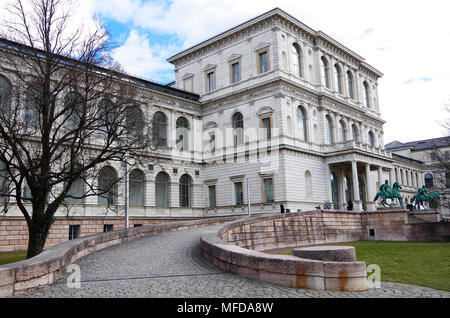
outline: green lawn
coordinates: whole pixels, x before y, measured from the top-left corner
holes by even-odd
[[[381,281],[396,282],[428,287],[441,290],[450,291],[450,243],[432,243],[410,242],[371,242],[357,242],[334,244],[329,245],[355,246],[357,260],[366,262],[367,265],[372,264],[376,264],[380,266],[381,270]],[[280,253],[282,254],[292,255],[292,250]]]
[[[27,252],[26,251],[22,251],[20,252],[0,252],[0,265],[21,261],[26,259]]]

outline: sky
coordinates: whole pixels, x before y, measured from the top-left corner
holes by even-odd
[[[385,144],[394,140],[405,142],[439,137],[449,135],[439,123],[450,117],[450,113],[444,106],[450,103],[450,21],[448,17],[450,10],[450,0],[379,0],[375,1],[357,0],[213,0],[79,0],[76,12],[77,20],[91,22],[94,16],[100,18],[108,27],[116,47],[113,51],[113,56],[127,72],[155,82],[166,83],[174,80],[174,67],[165,60],[181,51],[272,9],[279,7],[316,31],[322,31],[364,58],[366,62],[385,74],[379,81],[379,100],[382,118],[386,121],[384,128],[384,138]],[[6,13],[0,10],[0,17]]]

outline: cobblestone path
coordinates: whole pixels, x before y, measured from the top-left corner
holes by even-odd
[[[68,273],[53,285],[19,296],[20,297],[148,297],[195,298],[199,297],[242,298],[260,298],[273,297],[277,298],[334,297],[441,297],[450,298],[450,293],[416,286],[392,283],[382,283],[381,288],[362,292],[345,293],[341,292],[319,291],[286,288],[249,279],[225,272],[213,266],[202,258],[199,247],[199,237],[204,228],[166,233],[125,243],[108,248],[79,259],[76,263],[81,269],[81,289],[69,289],[66,284]]]

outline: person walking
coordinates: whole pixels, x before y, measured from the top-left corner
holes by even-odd
[[[282,203],[280,205],[281,214],[284,214],[285,213],[285,209]]]

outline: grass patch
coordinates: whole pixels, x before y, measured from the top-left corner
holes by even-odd
[[[363,241],[361,242],[355,242],[326,245],[334,245],[351,246],[355,247],[356,255],[358,261],[364,261],[367,265],[372,264],[376,264],[380,266],[381,270],[381,280],[384,281],[410,284],[432,288],[441,290],[450,291],[450,243],[392,242]],[[293,250],[288,250],[277,253],[284,255],[293,255]]]
[[[11,263],[21,261],[26,259],[27,252],[25,251],[21,251],[19,252],[0,252],[0,265],[8,264]]]

